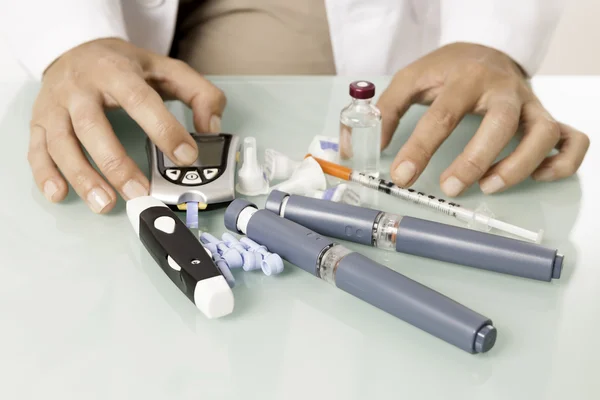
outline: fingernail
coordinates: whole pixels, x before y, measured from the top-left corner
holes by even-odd
[[[88,203],[93,212],[99,213],[109,204],[111,200],[107,193],[103,189],[99,188],[94,188],[88,193],[87,198]]]
[[[198,155],[196,150],[190,145],[186,143],[183,143],[175,149],[174,154],[178,161],[184,164],[193,164],[196,159]]]
[[[219,116],[215,115],[213,115],[210,119],[210,124],[209,122],[211,134],[212,133],[220,133],[221,131],[221,119]]]
[[[52,198],[54,194],[58,191],[58,186],[51,180],[47,180],[44,184],[43,189],[45,197],[50,201],[53,201]]]
[[[538,181],[550,181],[554,180],[555,176],[554,170],[551,168],[544,168],[546,169],[542,169],[534,174],[533,178]]]
[[[401,186],[408,184],[413,178],[416,172],[416,167],[414,163],[410,161],[402,161],[394,171],[392,175],[392,178],[395,183]]]
[[[443,192],[450,197],[454,197],[459,195],[465,188],[465,184],[457,178],[453,176],[451,176],[442,183],[441,187]]]
[[[480,183],[480,187],[481,191],[485,194],[490,194],[498,191],[505,187],[506,185],[503,179],[499,175],[495,174],[484,179]]]
[[[130,179],[122,188],[122,191],[126,198],[128,200],[139,197],[145,196],[149,193],[141,183],[134,179]]]

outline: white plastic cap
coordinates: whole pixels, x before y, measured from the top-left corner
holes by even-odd
[[[249,271],[256,270],[261,268],[261,263],[263,260],[262,254],[252,251],[247,251],[241,254],[244,261],[244,263],[242,267],[244,271]]]
[[[347,184],[341,184],[330,188],[329,188],[323,192],[321,199],[327,200],[335,202],[340,202],[347,188]]]
[[[234,307],[234,297],[229,285],[223,276],[217,276],[206,279],[197,282],[194,292],[194,302],[196,306],[207,318],[212,319],[222,317],[231,313]]]
[[[304,196],[317,190],[325,190],[327,185],[326,177],[317,161],[311,157],[305,158],[289,180],[283,182],[273,187],[271,190],[278,190],[289,194],[302,195]]]
[[[159,200],[151,196],[140,196],[127,201],[126,205],[126,209],[128,218],[136,233],[139,237],[140,218],[140,214],[147,209],[153,207],[168,207]]]
[[[230,268],[238,268],[242,267],[243,263],[242,255],[236,250],[232,248],[228,248],[222,255],[223,259],[226,261]]]
[[[306,192],[305,196],[318,199],[323,199],[325,195],[325,191],[321,190],[311,190]]]
[[[289,179],[302,162],[293,160],[284,154],[272,149],[265,149],[265,159],[264,168],[268,181]]]
[[[313,138],[313,140],[309,146],[308,151],[312,156],[332,162],[338,162],[339,144],[339,138],[335,137],[330,137],[318,135]]]
[[[283,271],[284,267],[283,261],[279,255],[274,253],[272,253],[264,259],[261,264],[261,269],[265,275],[269,276],[281,273]]]
[[[240,193],[247,196],[256,196],[268,193],[269,185],[266,176],[263,171],[258,162],[256,141],[254,137],[246,137],[243,142],[243,163],[238,172],[238,181],[235,189]]]

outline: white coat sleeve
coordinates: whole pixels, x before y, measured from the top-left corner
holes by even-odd
[[[96,39],[112,37],[121,38],[127,41],[127,34],[122,12],[120,0],[1,0],[0,21],[0,32],[12,51],[12,55],[36,80],[40,80],[46,68],[65,52],[79,45]]]
[[[440,36],[441,46],[456,42],[467,42],[483,45],[501,51],[511,57],[530,77],[536,73],[546,53],[564,6],[564,0],[440,0]]]

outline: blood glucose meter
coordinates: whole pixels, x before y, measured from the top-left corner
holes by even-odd
[[[190,133],[198,145],[198,158],[192,165],[183,167],[178,166],[167,157],[148,139],[147,144],[147,152],[151,171],[150,188],[150,196],[154,197],[173,209],[182,210],[187,202],[197,202],[201,204],[206,204],[206,209],[225,207],[235,198],[235,173],[236,157],[239,146],[239,136],[224,133],[216,134],[208,134]]]

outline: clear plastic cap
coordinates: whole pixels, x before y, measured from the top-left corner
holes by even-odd
[[[301,163],[300,161],[296,161],[292,159],[284,154],[273,149],[265,149],[265,159],[264,168],[268,181],[289,179]]]
[[[266,194],[269,189],[269,184],[265,174],[258,161],[256,139],[253,137],[246,137],[243,142],[243,158],[242,165],[238,172],[238,181],[235,189],[240,193],[247,196],[256,196]]]

